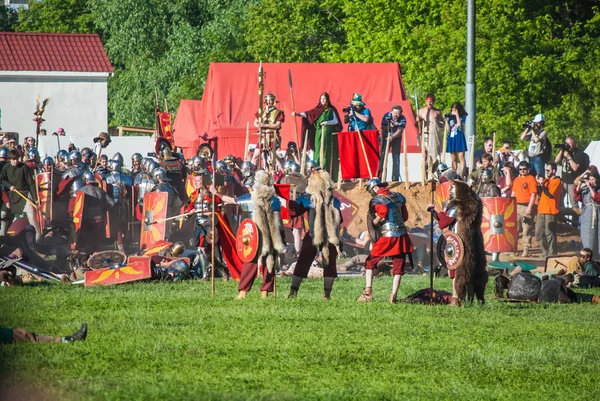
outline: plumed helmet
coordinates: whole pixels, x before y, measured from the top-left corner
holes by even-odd
[[[165,169],[161,167],[158,167],[152,171],[152,174],[156,180],[161,181],[170,181],[172,180],[167,177]]]
[[[56,159],[59,161],[66,161],[69,157],[69,152],[65,151],[67,150],[62,149],[57,152]]]
[[[147,165],[146,171],[152,174],[154,170],[160,167],[160,165],[156,162],[152,160],[150,160],[150,161]]]
[[[0,147],[0,158],[7,158],[8,152],[9,150],[5,147]]]
[[[43,166],[44,165],[53,166],[54,164],[54,160],[53,158],[48,156],[49,157],[45,157],[42,161]]]
[[[93,173],[89,171],[85,171],[82,177],[84,182],[87,184],[96,184],[98,183]]]
[[[141,154],[139,153],[134,153],[131,157],[132,162],[139,161],[141,161],[143,158]]]
[[[121,153],[119,152],[118,152],[112,157],[112,161],[113,160],[119,161],[121,166],[123,165],[124,161],[124,159]]]
[[[110,171],[116,172],[120,172],[121,171],[122,163],[118,160],[117,160],[114,159],[109,161],[109,166]]]
[[[228,174],[231,172],[226,162],[222,160],[218,160],[215,164],[215,172],[222,174]]]
[[[27,153],[28,158],[31,159],[39,158],[39,153],[37,149],[35,148],[30,148]]]
[[[68,160],[74,163],[75,162],[81,162],[81,160],[82,156],[80,152],[76,150],[72,150],[74,151],[69,152],[68,156]]]
[[[176,241],[170,248],[170,252],[173,257],[176,257],[182,254],[185,249],[185,246],[183,242],[181,241]]]

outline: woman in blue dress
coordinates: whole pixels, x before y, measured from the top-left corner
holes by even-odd
[[[466,121],[467,114],[461,103],[456,102],[451,105],[451,112],[445,115],[446,123],[446,127],[448,132],[447,147],[447,153],[451,153],[452,166],[452,170],[456,172],[462,176],[466,176],[467,170],[465,159],[465,152],[468,149],[465,136],[463,132],[463,127]],[[457,172],[457,158],[459,159],[462,171],[461,172]]]

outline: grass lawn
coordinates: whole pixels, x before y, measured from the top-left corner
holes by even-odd
[[[374,280],[375,303],[355,303],[365,283],[361,278],[338,278],[330,302],[322,301],[322,280],[305,281],[296,300],[285,300],[290,279],[278,280],[279,297],[262,301],[256,287],[243,302],[234,300],[237,283],[216,282],[216,297],[210,298],[210,284],[197,282],[167,283],[144,283],[91,289],[61,285],[0,288],[0,327],[22,327],[47,335],[65,335],[77,330],[82,322],[89,323],[88,341],[72,344],[25,344],[0,346],[0,363],[3,373],[0,385],[0,399],[8,387],[27,388],[32,398],[69,399],[156,399],[235,400],[258,399],[279,400],[324,399],[332,400],[445,399],[490,399],[507,400],[574,399],[589,400],[600,399],[600,306],[591,304],[559,305],[509,304],[490,299],[484,307],[476,305],[459,308],[386,303],[392,281],[389,277]],[[426,277],[405,277],[400,290],[401,298],[429,284]],[[438,279],[435,288],[449,290],[450,279]]]

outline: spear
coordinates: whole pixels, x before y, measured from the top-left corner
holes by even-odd
[[[291,101],[292,110],[295,111],[295,105],[293,93],[292,78],[290,69],[288,69],[288,78],[290,91]],[[296,138],[296,142],[299,146],[299,135],[297,129],[297,125],[296,120],[297,119],[293,118],[294,131]]]

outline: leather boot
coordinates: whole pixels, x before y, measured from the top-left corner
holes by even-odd
[[[85,322],[78,331],[69,336],[62,337],[61,340],[64,343],[72,343],[76,341],[85,341],[85,340],[87,336],[87,325]]]

